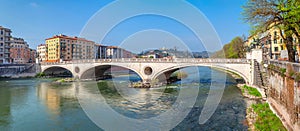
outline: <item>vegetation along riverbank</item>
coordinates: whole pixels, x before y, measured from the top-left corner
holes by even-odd
[[[247,111],[246,118],[249,128],[249,130],[258,131],[266,130],[275,131],[285,131],[286,129],[283,124],[270,108],[269,103],[267,103],[263,98],[262,100],[262,96],[260,93],[257,89],[243,84],[239,84],[238,87],[241,90],[242,94],[245,98],[247,105]]]

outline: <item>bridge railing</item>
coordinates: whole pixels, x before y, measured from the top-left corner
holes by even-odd
[[[67,64],[86,63],[110,63],[114,62],[125,63],[143,63],[143,62],[147,63],[151,62],[156,63],[250,63],[250,60],[246,59],[215,59],[191,58],[182,58],[168,59],[160,58],[156,59],[150,58],[123,58],[119,59],[91,59],[77,60],[58,62],[44,62],[40,64],[45,65],[50,65]]]

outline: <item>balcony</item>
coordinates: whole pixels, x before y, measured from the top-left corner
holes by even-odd
[[[7,37],[11,37],[11,34],[7,32],[8,33],[5,33],[6,38]]]

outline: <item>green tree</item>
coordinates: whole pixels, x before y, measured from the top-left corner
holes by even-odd
[[[278,28],[281,30],[279,33],[283,39],[288,51],[289,61],[294,62],[295,62],[295,52],[293,48],[293,35],[295,35],[299,38],[300,38],[299,29],[300,15],[299,17],[300,9],[300,5],[299,0],[248,0],[248,1],[245,6],[243,6],[244,12],[243,10],[244,20],[247,22],[252,26],[252,29],[251,34],[260,33],[258,32],[263,32],[271,28]]]
[[[241,37],[236,37],[229,43],[224,45],[222,50],[218,51],[212,55],[212,57],[217,58],[245,58],[245,54],[246,52],[245,53],[244,39]]]

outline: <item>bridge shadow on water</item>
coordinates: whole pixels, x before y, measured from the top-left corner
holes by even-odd
[[[62,67],[57,67],[55,66],[47,69],[43,72],[46,77],[59,77],[64,78],[69,77],[73,77],[73,76],[72,72],[67,69]]]

